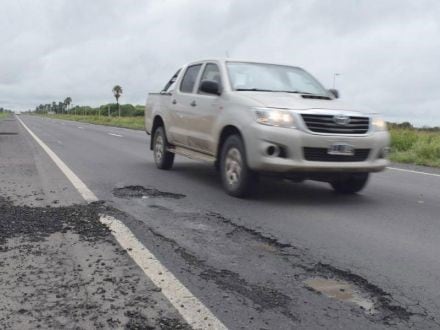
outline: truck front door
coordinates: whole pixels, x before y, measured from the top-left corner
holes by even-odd
[[[205,80],[214,81],[218,83],[221,91],[222,81],[219,68],[217,64],[208,62],[204,65],[202,73],[196,85],[196,92],[191,96],[190,109],[188,109],[191,118],[189,132],[188,143],[191,148],[205,153],[214,154],[216,139],[213,131],[215,123],[222,106],[222,100],[219,95],[207,94],[200,91],[201,82]]]
[[[186,147],[191,147],[192,124],[197,118],[193,118],[194,98],[195,86],[200,74],[202,64],[195,64],[187,67],[180,82],[179,86],[176,86],[171,99],[170,110],[170,124],[171,134],[173,138],[173,144]]]

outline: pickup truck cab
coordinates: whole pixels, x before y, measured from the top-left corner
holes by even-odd
[[[175,154],[213,163],[220,171],[224,188],[230,195],[241,197],[251,192],[260,174],[276,174],[299,182],[308,179],[329,182],[335,191],[342,193],[356,193],[366,185],[369,173],[383,170],[388,165],[389,136],[385,123],[377,114],[350,106],[340,101],[336,90],[326,90],[315,78],[299,67],[228,59],[214,59],[193,62],[184,66],[174,74],[161,92],[149,94],[145,109],[145,126],[147,134],[152,134],[151,146],[158,169],[171,169]]]

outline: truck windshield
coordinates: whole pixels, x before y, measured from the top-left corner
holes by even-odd
[[[309,94],[324,96],[328,97],[329,95],[325,88],[314,78],[304,70],[296,67],[270,64],[241,62],[228,62],[227,67],[232,89],[238,91],[254,91],[277,92],[283,92]]]

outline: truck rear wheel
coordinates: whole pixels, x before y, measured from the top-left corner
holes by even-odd
[[[257,174],[250,169],[248,167],[246,159],[244,143],[239,135],[232,135],[227,138],[222,147],[220,162],[220,169],[223,186],[228,194],[235,197],[243,197],[248,196],[257,183]]]
[[[342,175],[330,183],[333,188],[337,193],[346,194],[353,194],[358,192],[362,190],[366,185],[369,177],[369,173],[353,173],[346,175]]]
[[[167,150],[167,145],[168,145],[166,137],[164,128],[161,126],[156,129],[154,134],[153,147],[154,158],[157,168],[167,170],[172,168],[174,160],[175,155]]]

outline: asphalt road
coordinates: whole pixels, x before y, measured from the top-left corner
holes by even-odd
[[[149,248],[182,283],[229,328],[272,329],[311,328],[440,328],[440,202],[440,171],[427,168],[409,168],[434,174],[430,175],[406,171],[390,170],[374,175],[366,189],[356,196],[341,196],[334,193],[327,184],[311,182],[299,184],[264,178],[256,195],[246,200],[229,197],[222,190],[219,177],[212,166],[177,157],[172,171],[156,170],[149,147],[149,138],[144,132],[29,116],[20,116],[26,125],[63,160],[78,177],[105,203],[120,212],[119,217],[145,246]],[[63,186],[56,198],[63,206],[78,202],[78,197],[59,171],[23,129],[18,129],[35,151],[32,157],[47,188],[42,190],[45,196],[56,190],[49,187]],[[306,282],[314,278],[328,278],[347,283],[362,298],[375,306],[368,312],[355,303],[331,298],[308,288]],[[30,190],[26,185],[17,190],[0,189],[3,197],[9,197],[18,205],[26,198],[26,205],[54,202],[49,198],[37,201],[20,190]]]

